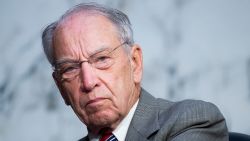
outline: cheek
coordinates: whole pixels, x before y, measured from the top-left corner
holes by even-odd
[[[65,91],[68,96],[69,100],[71,104],[71,105],[75,105],[75,106],[79,105],[79,100],[81,95],[80,92],[80,84],[74,81],[69,82],[71,83],[65,83],[64,86]]]
[[[88,122],[88,118],[86,117],[88,117],[86,111],[81,105],[86,105],[83,103],[86,103],[86,97],[84,97],[84,95],[80,92],[79,87],[71,87],[69,88],[68,89],[68,93],[70,101],[71,105],[70,103],[72,109],[79,119],[84,123]]]
[[[113,79],[111,81],[110,86],[113,91],[112,93],[113,93],[114,100],[113,100],[114,102],[123,113],[126,112],[127,112],[127,110],[126,108],[130,106],[128,106],[132,95],[131,96],[133,86],[132,75],[131,71],[130,64],[126,63],[124,63],[119,71],[118,69],[116,73],[113,73],[117,75],[113,75]]]
[[[132,74],[131,65],[129,61],[127,59],[126,61],[120,62],[118,67],[115,68],[117,68],[113,74],[115,74],[112,76],[114,76],[113,80],[116,86],[117,84],[118,86],[118,88],[125,89],[127,91],[128,91],[127,87],[130,87],[131,84],[133,84],[132,79]]]

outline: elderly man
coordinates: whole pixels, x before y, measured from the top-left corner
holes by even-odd
[[[142,51],[139,45],[134,43],[132,31],[129,19],[125,14],[118,10],[92,3],[77,5],[68,11],[57,21],[49,25],[44,31],[42,37],[43,45],[46,56],[54,68],[53,77],[66,104],[71,106],[77,116],[88,127],[88,135],[80,140],[83,141],[114,140],[125,141],[145,141],[149,140],[160,141],[224,141],[228,140],[228,135],[225,120],[217,107],[210,103],[199,101],[189,100],[178,102],[172,102],[161,99],[156,99],[143,89],[140,85],[142,77]]]

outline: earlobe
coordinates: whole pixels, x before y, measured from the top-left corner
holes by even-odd
[[[143,62],[142,55],[142,51],[139,45],[136,44],[132,47],[131,52],[132,66],[133,70],[134,80],[135,83],[140,83],[142,78],[143,64],[142,66]]]
[[[59,81],[57,76],[56,75],[54,71],[52,74],[52,75],[55,82],[60,92],[60,93],[63,98],[66,105],[70,105],[70,102],[67,94],[63,89],[61,82]]]

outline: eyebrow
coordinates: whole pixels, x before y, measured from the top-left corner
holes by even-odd
[[[97,54],[101,52],[110,50],[111,48],[107,46],[103,46],[99,48],[100,49],[95,50],[89,54],[88,58]]]
[[[54,66],[70,62],[75,62],[79,61],[79,59],[77,60],[71,59],[66,57],[64,58],[65,57],[61,58],[55,61]],[[87,58],[87,59],[101,52],[111,49],[111,48],[107,46],[103,46],[99,48],[100,49],[95,50],[91,53],[89,55]]]
[[[54,64],[55,67],[62,64],[67,63],[73,63],[78,61],[76,60],[75,60],[67,58],[62,58],[57,60],[56,60]]]

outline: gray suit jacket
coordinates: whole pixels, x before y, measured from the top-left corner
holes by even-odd
[[[142,89],[139,102],[136,110],[132,120],[129,127],[126,137],[126,141],[228,141],[228,133],[226,124],[224,118],[216,106],[212,104],[203,101],[191,100],[187,100],[179,102],[172,102],[165,100],[161,99],[157,99],[150,95],[149,93]],[[85,137],[79,141],[88,141],[88,137]]]

